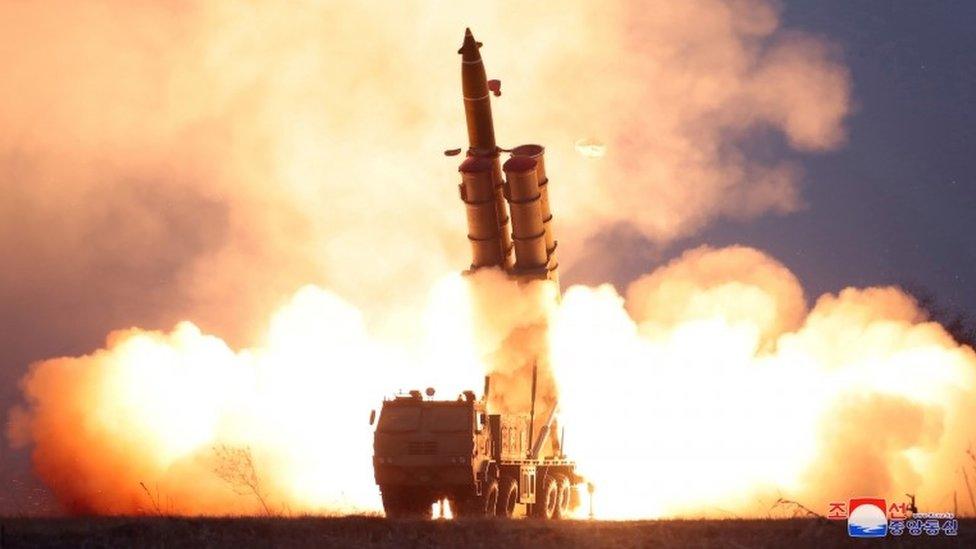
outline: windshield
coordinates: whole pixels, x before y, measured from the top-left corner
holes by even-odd
[[[389,433],[416,431],[420,429],[429,432],[468,432],[472,430],[471,408],[456,406],[422,408],[418,406],[393,406],[384,408],[377,427],[377,431]]]
[[[425,410],[424,417],[424,427],[427,431],[434,432],[451,432],[470,431],[472,427],[471,421],[470,408],[464,407],[446,407],[444,408],[432,408]]]
[[[416,430],[419,426],[421,411],[419,407],[387,407],[382,414],[377,429],[382,432],[403,432]]]

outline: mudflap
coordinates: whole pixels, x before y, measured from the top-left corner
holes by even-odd
[[[519,497],[518,502],[524,504],[534,504],[536,501],[536,475],[537,473],[535,464],[523,464],[519,466]]]

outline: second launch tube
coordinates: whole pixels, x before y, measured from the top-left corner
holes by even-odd
[[[541,205],[541,198],[536,172],[536,161],[527,157],[515,156],[506,161],[503,167],[507,181],[506,187],[512,219],[513,237],[515,252],[515,269],[522,271],[546,268],[548,256],[546,248],[545,233]]]

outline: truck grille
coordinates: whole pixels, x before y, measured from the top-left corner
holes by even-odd
[[[436,441],[410,441],[408,444],[408,453],[411,455],[435,455],[437,452],[438,446]]]

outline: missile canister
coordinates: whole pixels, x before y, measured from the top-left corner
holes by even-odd
[[[545,171],[544,146],[535,144],[525,144],[512,149],[513,156],[530,158],[536,161],[536,174],[539,185],[541,208],[545,233],[546,248],[548,258],[549,278],[557,281],[557,273],[558,263],[556,256],[557,241],[554,239],[552,223],[553,218],[550,207],[548,188],[549,181]]]
[[[468,238],[472,248],[472,269],[503,265],[500,228],[495,205],[495,187],[492,161],[482,157],[473,156],[468,158],[459,166],[462,182],[459,186],[460,197],[465,204],[468,224]]]
[[[506,186],[506,193],[512,213],[513,236],[515,252],[515,274],[547,277],[546,269],[548,261],[540,194],[536,171],[537,161],[523,156],[515,156],[506,161],[503,167],[507,181]]]

